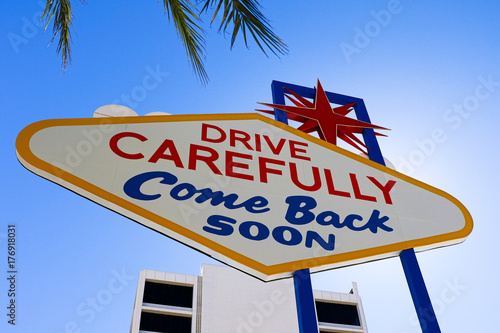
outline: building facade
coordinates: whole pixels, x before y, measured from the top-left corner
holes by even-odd
[[[148,270],[141,271],[139,278],[130,333],[160,332],[165,333],[282,333],[299,333],[298,327],[293,279],[285,279],[265,283],[230,267],[213,265],[203,265],[200,276],[187,275]],[[360,297],[354,282],[350,293],[343,293],[313,290],[315,300],[320,332],[353,333],[363,333],[368,332]]]

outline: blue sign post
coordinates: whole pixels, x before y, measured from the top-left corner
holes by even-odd
[[[315,303],[312,288],[309,269],[301,269],[303,270],[296,271],[293,276],[295,289],[295,293],[297,308],[297,314],[299,326],[299,332],[302,333],[318,332],[318,325],[315,307]]]
[[[421,328],[423,333],[440,333],[441,331],[429,296],[418,263],[414,250],[414,249],[401,250],[400,258],[407,281],[417,314]]]
[[[441,333],[438,323],[426,286],[415,255],[414,248],[404,250],[400,252],[400,258],[420,324],[423,333]],[[309,269],[302,269],[294,273],[294,281],[298,315],[300,333],[309,333],[318,332],[318,327]],[[274,104],[285,105],[285,94],[287,88],[302,97],[314,99],[316,95],[316,89],[299,86],[278,81],[272,81],[272,95]],[[371,124],[363,99],[333,93],[329,92],[325,92],[329,102],[341,105],[346,105],[355,103],[354,109],[358,120]],[[385,166],[384,159],[377,141],[375,133],[372,128],[364,128],[362,134],[368,153],[369,159]],[[288,124],[287,112],[274,108],[275,120]]]
[[[303,270],[296,271],[293,276],[294,282],[298,321],[300,333],[314,333],[319,331],[317,319],[314,299],[309,269],[301,269]],[[274,81],[272,83],[272,93],[273,103],[285,105],[284,88],[285,83]],[[275,110],[275,119],[283,123],[288,124],[288,120],[286,112],[276,109]],[[290,90],[290,85],[295,89],[304,87],[302,87],[286,84]]]

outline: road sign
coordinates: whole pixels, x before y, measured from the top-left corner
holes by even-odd
[[[462,242],[472,229],[472,219],[463,205],[449,194],[281,123],[257,114],[222,114],[169,116],[46,120],[28,126],[20,134],[16,143],[18,158],[26,168],[75,192],[157,231],[266,281],[287,276],[300,269],[316,271],[398,255],[401,250],[411,248],[422,250]]]

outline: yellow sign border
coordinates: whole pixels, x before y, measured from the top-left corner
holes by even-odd
[[[94,118],[54,119],[40,121],[29,125],[22,130],[16,139],[16,152],[21,163],[29,170],[45,178],[55,178],[63,181],[62,186],[66,182],[103,200],[170,230],[238,263],[267,276],[280,275],[307,268],[313,269],[323,266],[343,266],[342,263],[365,261],[369,261],[378,256],[399,252],[405,249],[427,247],[434,244],[438,247],[442,244],[454,241],[459,242],[466,238],[472,231],[473,225],[472,217],[466,208],[454,197],[443,191],[374,162],[300,131],[282,123],[256,113],[243,113],[237,114],[176,115]],[[228,120],[259,120],[289,132],[302,138],[360,162],[447,199],[456,205],[461,211],[465,220],[465,225],[461,230],[434,236],[345,253],[294,261],[275,265],[267,266],[223,246],[175,223],[127,201],[79,178],[36,157],[30,149],[30,141],[33,135],[43,129],[60,126],[103,125],[195,121],[225,121]],[[112,209],[103,203],[106,207]]]

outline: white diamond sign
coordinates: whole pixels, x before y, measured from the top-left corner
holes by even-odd
[[[295,271],[306,268],[317,271],[398,255],[401,250],[411,248],[423,250],[462,242],[472,230],[472,219],[465,207],[449,194],[273,120],[257,114],[222,114],[218,115],[195,115],[46,120],[29,125],[19,134],[16,144],[18,158],[24,166],[35,173],[159,232],[266,281],[289,276]]]

